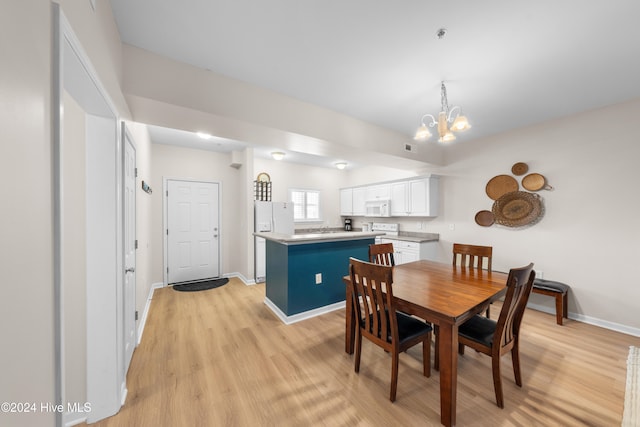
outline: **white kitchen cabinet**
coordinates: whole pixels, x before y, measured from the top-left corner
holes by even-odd
[[[366,212],[365,206],[366,198],[366,187],[355,187],[352,194],[353,212],[353,216],[364,216]]]
[[[391,199],[391,216],[404,216],[408,215],[408,203],[407,199],[408,195],[408,183],[405,181],[401,181],[392,183],[390,187]]]
[[[340,189],[340,215],[345,216],[349,215],[353,215],[353,188],[346,188],[344,189]]]
[[[366,200],[390,200],[390,184],[375,184],[377,185],[366,186]]]
[[[437,241],[421,242],[423,243],[416,242],[412,242],[401,240],[384,238],[380,240],[383,243],[392,243],[394,248],[394,260],[396,265],[404,264],[422,259],[437,261]]]
[[[391,183],[390,191],[391,195],[391,216],[409,216],[430,217],[438,215],[438,178],[433,176],[395,182]]]

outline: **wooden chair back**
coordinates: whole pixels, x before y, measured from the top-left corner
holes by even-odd
[[[392,284],[393,278],[393,267],[366,262],[350,258],[350,275],[353,292],[353,305],[355,309],[356,319],[361,335],[390,352],[393,345],[397,345],[398,339],[398,330],[396,322],[396,311],[393,296]]]
[[[369,245],[369,261],[372,263],[389,266],[395,266],[394,255],[393,256],[394,250],[392,243],[381,243],[379,244],[373,244]]]
[[[460,265],[469,268],[483,269],[486,259],[487,270],[492,271],[492,247],[454,243],[453,246],[453,265],[456,266],[458,257],[460,257]]]
[[[507,280],[507,290],[497,323],[493,341],[493,352],[498,351],[498,354],[503,354],[512,348],[515,340],[519,333],[520,326],[533,285],[535,274],[533,270],[533,262],[525,267],[511,269]]]

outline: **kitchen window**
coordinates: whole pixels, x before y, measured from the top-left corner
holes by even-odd
[[[320,208],[320,190],[289,189],[290,199],[294,204],[294,221],[299,222],[306,222],[321,221]]]

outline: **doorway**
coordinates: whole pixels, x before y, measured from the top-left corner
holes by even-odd
[[[165,207],[165,284],[172,284],[191,281],[196,281],[220,277],[220,184],[213,182],[173,179],[166,179],[164,195]]]
[[[52,106],[54,174],[54,236],[55,248],[54,273],[56,325],[56,404],[62,404],[65,411],[56,412],[56,425],[73,425],[83,421],[92,423],[118,412],[126,396],[126,378],[124,369],[125,327],[124,253],[123,146],[118,124],[118,113],[58,4],[52,3],[53,25]],[[74,166],[63,148],[70,138],[63,125],[63,98],[68,95],[79,108],[79,115],[74,117],[85,132],[77,136],[84,153]],[[71,294],[69,271],[82,272],[81,290],[86,293],[85,298],[76,298],[70,305],[65,305],[65,289]],[[84,313],[84,334],[66,335],[66,315],[72,313]],[[65,243],[73,238],[84,243],[84,251],[76,257]],[[84,411],[81,406],[74,409],[67,402],[91,402],[91,411]],[[78,179],[65,181],[72,166],[80,169]],[[63,193],[65,185],[75,189],[76,200]],[[69,223],[71,213],[82,217],[84,223]],[[76,353],[79,363],[69,358],[72,351]]]

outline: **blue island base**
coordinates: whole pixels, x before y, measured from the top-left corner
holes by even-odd
[[[266,240],[266,304],[286,323],[290,323],[344,307],[345,297],[345,285],[342,279],[348,274],[349,258],[352,257],[363,260],[368,260],[368,247],[375,242],[374,238],[309,243],[303,244],[287,244],[272,240]],[[316,277],[320,278],[321,283],[317,284]]]

